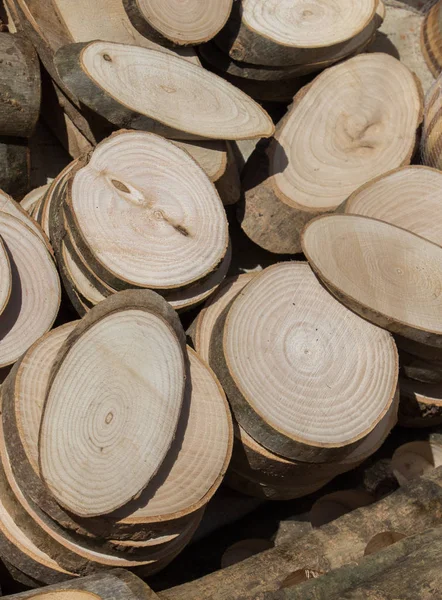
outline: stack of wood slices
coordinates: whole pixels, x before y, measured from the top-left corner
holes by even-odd
[[[0,551],[15,568],[41,583],[53,583],[70,577],[112,567],[132,568],[144,575],[152,574],[168,564],[189,542],[200,521],[207,503],[220,484],[230,459],[233,436],[230,416],[224,393],[212,372],[193,350],[186,348],[184,332],[176,313],[164,299],[150,290],[127,290],[114,295],[89,312],[82,320],[64,325],[41,337],[15,365],[2,386],[2,432],[0,438]]]

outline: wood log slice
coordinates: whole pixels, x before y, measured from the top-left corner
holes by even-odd
[[[399,381],[400,393],[400,404],[398,418],[398,424],[404,427],[419,428],[431,427],[442,424],[442,384],[428,384],[401,377]]]
[[[0,189],[9,194],[20,201],[28,192],[30,187],[30,153],[27,140],[23,138],[0,136]]]
[[[185,365],[182,343],[183,333],[176,314],[162,298],[152,292],[131,290],[108,298],[88,314],[64,343],[52,372],[44,407],[39,440],[40,473],[50,491],[60,504],[75,514],[88,517],[109,513],[124,505],[143,490],[158,470],[165,458],[174,437],[183,401]],[[89,357],[79,373],[76,367],[82,356]],[[90,446],[84,444],[84,426],[91,428],[86,435]],[[97,485],[104,471],[108,474],[102,486]],[[126,390],[122,398],[120,374]],[[72,394],[78,397],[72,412]],[[119,403],[115,403],[114,389],[118,390]],[[92,374],[95,385],[91,388],[88,383]],[[87,422],[86,414],[93,421]]]
[[[118,128],[141,129],[176,139],[245,139],[261,136],[270,137],[274,130],[273,124],[265,111],[245,94],[215,75],[184,60],[164,53],[139,47],[107,42],[92,42],[68,45],[58,50],[55,60],[58,72],[65,85],[77,99]],[[177,101],[181,108],[177,112]],[[128,68],[131,75],[128,80]]]
[[[35,204],[40,200],[41,200],[44,195],[49,188],[50,184],[46,184],[34,189],[30,192],[22,199],[20,203],[22,207],[29,213]]]
[[[442,44],[441,21],[441,2],[439,1],[434,3],[434,4],[428,12],[422,25],[421,44],[422,53],[426,61],[429,68],[436,78],[442,70]]]
[[[0,316],[4,311],[8,304],[11,296],[12,286],[13,281],[11,265],[7,249],[1,237],[0,240],[0,312]]]
[[[300,235],[305,224],[319,214],[333,211],[355,190],[375,177],[410,162],[416,144],[416,130],[422,118],[422,99],[420,87],[412,73],[397,60],[385,54],[363,54],[328,69],[296,95],[291,109],[278,125],[274,140],[265,151],[257,149],[250,159],[243,177],[243,185],[245,192],[245,207],[241,207],[240,215],[241,225],[248,237],[263,248],[275,253],[296,253],[301,251]],[[298,144],[302,144],[302,157],[298,156]],[[386,116],[390,112],[396,116],[393,120]]]
[[[320,279],[337,298],[352,310],[379,326],[419,342],[442,346],[442,329],[439,322],[439,294],[433,290],[438,289],[442,281],[442,247],[403,229],[375,219],[353,215],[325,215],[308,224],[303,234],[303,250],[311,266]]]
[[[79,158],[70,163],[55,177],[42,200],[43,204],[41,219],[43,229],[47,234],[55,251],[59,243],[58,235],[60,224],[60,208],[64,202],[67,184],[73,173],[84,165],[84,158]]]
[[[0,190],[0,211],[9,214],[13,216],[30,228],[46,245],[52,254],[52,249],[50,246],[48,238],[41,228],[35,221],[26,211],[21,204],[17,202],[7,194],[6,194]]]
[[[246,432],[263,446],[284,457],[309,462],[326,462],[347,456],[373,429],[387,412],[393,401],[397,383],[398,361],[396,348],[391,336],[356,316],[338,302],[322,287],[306,263],[282,263],[268,268],[254,278],[233,303],[226,320],[222,345],[218,340],[218,356],[213,367],[224,387],[236,419]],[[331,369],[337,369],[336,387],[330,384]],[[337,334],[340,343],[333,349],[332,340]],[[321,398],[321,411],[317,405],[317,397]],[[374,370],[379,376],[373,378]]]
[[[228,151],[226,142],[218,140],[194,141],[174,141],[174,144],[189,153],[201,167],[212,182],[216,182],[223,176],[226,171],[228,162]]]
[[[425,111],[422,131],[421,144],[421,154],[423,163],[431,167],[442,170],[442,119],[441,121],[442,107],[441,78],[438,78],[428,92],[425,102]]]
[[[45,242],[24,223],[11,215],[0,211],[0,234],[7,250],[11,266],[12,283],[10,298],[0,318],[0,366],[4,367],[13,363],[42,335],[50,329],[57,315],[60,303],[60,281],[52,258]]]
[[[392,463],[393,473],[401,486],[405,485],[412,479],[419,477],[428,472],[442,465],[442,440],[436,433],[435,439],[430,439],[426,441],[415,441],[404,444],[396,449],[392,457]]]
[[[0,57],[2,68],[0,72],[0,96],[2,100],[0,106],[0,131],[3,136],[30,137],[34,130],[39,116],[41,95],[40,70],[38,58],[34,48],[29,40],[24,35],[5,33],[0,33]]]
[[[212,39],[222,28],[226,23],[232,9],[233,0],[189,0],[183,3],[177,0],[130,0],[124,0],[124,6],[132,24],[142,35],[162,45],[196,45]]]
[[[90,266],[103,281],[115,289],[136,286],[162,290],[182,288],[209,275],[224,258],[228,245],[228,233],[225,212],[214,187],[198,165],[184,152],[166,140],[146,132],[121,132],[110,137],[98,146],[86,166],[77,171],[71,181],[65,206],[68,224],[78,248]],[[138,157],[134,162],[134,151]]]
[[[270,66],[286,66],[312,63],[327,59],[329,55],[339,52],[343,46],[360,33],[368,26],[374,17],[377,4],[374,0],[361,0],[357,2],[342,0],[331,5],[325,2],[307,3],[302,0],[292,1],[282,1],[247,0],[234,4],[231,17],[224,28],[216,38],[218,45],[236,60],[254,64]]]
[[[354,489],[355,490],[343,490],[324,495],[314,503],[310,511],[310,520],[313,527],[320,527],[358,508],[372,504],[376,499],[366,491]]]
[[[419,235],[437,244],[442,246],[442,230],[434,216],[442,207],[442,172],[427,167],[417,166],[408,166],[393,171],[377,178],[367,183],[353,193],[343,205],[345,213],[369,217],[381,220]]]

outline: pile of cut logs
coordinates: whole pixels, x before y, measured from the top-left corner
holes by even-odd
[[[147,578],[164,568],[189,544],[220,484],[260,500],[290,500],[316,494],[309,520],[314,528],[382,497],[367,489],[317,494],[337,476],[356,469],[383,446],[397,422],[411,433],[387,463],[392,481],[427,502],[433,482],[441,505],[441,477],[429,471],[442,463],[440,433],[427,439],[412,430],[442,425],[442,77],[423,95],[442,68],[441,1],[422,14],[414,1],[376,0],[74,0],[5,0],[0,38],[0,556],[14,579],[32,588],[93,574],[77,587],[48,590],[48,600],[154,598],[134,575],[118,571],[108,579],[94,572],[120,566]],[[310,532],[305,559],[292,568],[303,542],[256,562],[255,579],[237,567],[226,589],[218,594],[218,578],[166,593],[168,600],[248,597],[252,592],[266,598],[305,598],[285,591],[300,581],[299,570],[320,575],[346,564],[342,555],[335,562],[323,547],[330,534]],[[401,491],[370,514],[379,522],[345,527],[348,563],[391,543],[407,558],[421,546],[434,548],[434,532],[411,542],[403,538],[440,524],[441,510],[409,511],[420,525],[413,532],[407,520],[407,492]],[[70,155],[63,168],[41,186],[31,190],[29,142],[41,117]],[[343,591],[332,578],[304,589],[318,597],[330,585],[329,600]],[[389,518],[401,531],[383,531]],[[424,483],[408,482],[422,474]],[[410,38],[414,56],[406,54]],[[356,581],[351,571],[342,580]]]

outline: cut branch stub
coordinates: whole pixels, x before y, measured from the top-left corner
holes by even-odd
[[[333,211],[353,192],[363,184],[386,172],[409,163],[415,148],[416,130],[422,119],[422,96],[420,86],[412,73],[396,59],[388,55],[376,53],[361,55],[326,70],[295,96],[292,108],[278,125],[275,137],[265,152],[258,148],[250,159],[244,176],[245,210],[242,220],[242,228],[253,241],[269,251],[280,253],[296,253],[301,251],[300,234],[305,224],[319,214]]]
[[[442,302],[439,291],[442,284],[442,248],[408,231],[375,219],[353,215],[328,215],[317,218],[306,227],[303,236],[303,250],[310,264],[320,279],[337,298],[352,310],[381,327],[417,341],[442,348],[442,324],[440,318]]]
[[[123,0],[126,11],[134,27],[144,35],[160,44],[195,45],[210,40],[220,31],[225,24],[231,12],[233,0],[187,0],[183,2],[179,0]]]
[[[354,192],[344,204],[345,213],[375,218],[407,230],[423,237],[437,244],[442,246],[442,226],[434,216],[442,210],[442,172],[432,168],[417,166],[407,166],[394,171],[369,182]]]
[[[60,283],[56,268],[48,249],[43,240],[22,221],[7,213],[0,212],[0,235],[4,243],[10,261],[12,281],[10,298],[0,317],[0,367],[6,366],[15,362],[36,340],[50,329],[57,315],[60,302]]]
[[[78,100],[118,127],[141,129],[176,139],[245,139],[271,136],[274,131],[273,123],[265,111],[248,96],[221,78],[199,67],[172,55],[135,46],[98,41],[89,43],[71,44],[60,49],[55,56],[55,61],[60,77]]]
[[[131,290],[114,295],[93,309],[79,324],[63,345],[52,374],[44,409],[39,442],[41,474],[50,491],[60,504],[80,516],[94,516],[108,513],[124,505],[143,490],[161,466],[174,438],[183,400],[185,376],[184,337],[177,315],[163,299],[153,292]]]
[[[224,258],[228,245],[228,231],[226,215],[216,190],[202,170],[185,152],[158,136],[143,132],[123,132],[111,136],[97,147],[88,164],[73,176],[65,207],[67,221],[78,248],[91,267],[104,282],[115,289],[135,286],[163,290],[180,288],[197,281],[210,274]]]
[[[390,335],[357,316],[333,298],[319,283],[307,263],[283,263],[268,268],[251,282],[234,301],[227,317],[224,331],[223,348],[218,344],[219,357],[216,370],[224,387],[236,418],[243,429],[263,446],[284,457],[311,462],[329,462],[349,455],[376,426],[388,411],[393,401],[397,385],[398,363],[396,347]]]
[[[305,0],[246,0],[241,3],[237,2],[234,6],[231,17],[224,28],[216,38],[218,45],[228,52],[233,59],[247,63],[270,66],[287,66],[305,64],[325,60],[330,56],[339,52],[368,26],[374,17],[377,3],[373,0],[359,0],[355,2],[348,0],[340,0],[331,4],[327,2],[305,2]]]

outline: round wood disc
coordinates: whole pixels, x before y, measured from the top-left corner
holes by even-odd
[[[111,297],[92,310],[79,324],[63,345],[53,372],[44,409],[39,440],[41,474],[50,491],[60,504],[78,516],[90,517],[111,512],[127,503],[143,490],[161,466],[174,438],[183,400],[185,376],[185,366],[182,343],[183,334],[177,316],[162,298],[152,292],[131,290]]]
[[[310,462],[325,462],[345,456],[369,434],[387,412],[393,402],[398,376],[398,360],[396,348],[391,336],[348,310],[321,286],[307,263],[292,263],[274,265],[255,277],[233,303],[226,320],[223,345],[226,368],[219,367],[219,374],[238,422],[252,437],[265,447],[285,457]]]
[[[67,200],[68,225],[80,251],[100,278],[114,288],[136,286],[163,289],[183,287],[208,275],[222,260],[226,253],[228,244],[228,228],[224,208],[213,185],[195,161],[175,145],[158,136],[143,132],[124,132],[113,135],[97,147],[88,164],[75,173]]]
[[[354,192],[345,203],[345,213],[359,215],[378,219],[397,226],[417,234],[437,244],[442,246],[442,225],[434,217],[442,208],[442,172],[428,167],[414,166],[408,166],[393,171],[369,182]]]
[[[440,291],[442,284],[442,248],[410,232],[375,219],[350,215],[328,215],[316,219],[305,228],[303,238],[303,249],[313,269],[329,289],[348,307],[380,326],[420,342],[425,342],[442,347],[442,324],[440,317],[442,306]]]
[[[8,253],[11,266],[12,283],[11,294],[7,305],[0,318],[0,367],[6,366],[14,362],[42,335],[50,329],[57,315],[60,302],[60,281],[52,258],[46,245],[38,235],[21,221],[9,214],[0,212],[0,234]]]
[[[435,443],[431,441],[415,441],[403,445],[396,449],[392,457],[392,464],[393,472],[398,481],[401,486],[405,485],[411,480],[415,478],[420,477],[433,469],[442,465],[442,443]]]

